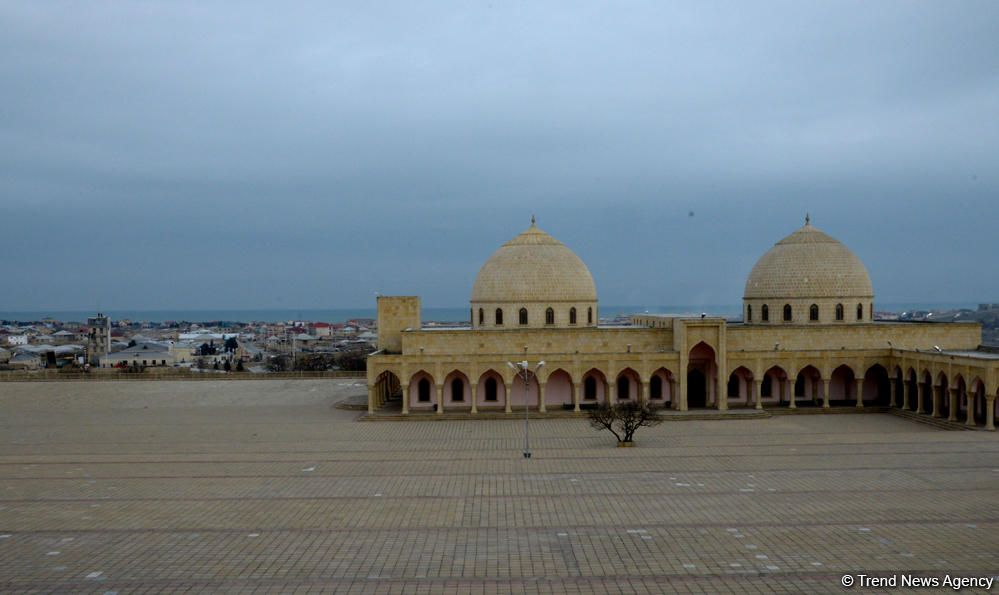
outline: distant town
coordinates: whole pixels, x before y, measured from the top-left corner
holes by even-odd
[[[367,355],[373,352],[377,343],[377,320],[370,318],[359,318],[336,323],[296,320],[280,322],[206,321],[181,321],[149,322],[126,319],[114,320],[99,314],[85,322],[66,322],[50,318],[0,321],[0,370],[25,370],[56,369],[81,372],[96,368],[132,372],[154,369],[178,368],[207,373],[267,373],[293,371],[334,371],[359,372],[364,370]],[[983,303],[976,308],[941,311],[917,310],[898,312],[876,311],[875,320],[909,321],[916,323],[951,322],[976,322],[982,324],[982,346],[999,348],[999,303]],[[620,315],[600,320],[601,325],[630,325],[630,316]],[[467,321],[428,321],[424,325],[457,328],[469,325]]]

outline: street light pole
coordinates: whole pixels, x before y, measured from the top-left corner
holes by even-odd
[[[516,375],[522,377],[524,382],[525,394],[525,449],[523,454],[524,458],[531,458],[531,454],[529,444],[529,379],[532,374],[536,377],[541,367],[545,365],[545,361],[539,361],[532,371],[529,367],[528,360],[515,363],[511,362],[507,362],[510,367],[516,372]]]

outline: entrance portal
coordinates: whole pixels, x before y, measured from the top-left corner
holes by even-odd
[[[687,375],[687,398],[688,408],[701,408],[706,407],[707,403],[706,377],[699,369],[690,369]]]

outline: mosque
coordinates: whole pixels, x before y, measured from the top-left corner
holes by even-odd
[[[488,411],[514,413],[528,408],[540,415],[557,410],[579,411],[599,402],[644,401],[677,411],[790,408],[894,407],[993,431],[995,399],[999,391],[999,353],[980,347],[981,324],[875,321],[871,278],[862,262],[846,246],[811,225],[807,216],[805,225],[775,244],[754,265],[746,281],[741,322],[706,316],[632,315],[630,326],[599,326],[597,293],[589,269],[573,251],[534,225],[502,246],[482,266],[472,288],[468,328],[422,327],[420,297],[378,297],[378,349],[368,360],[368,409],[371,414],[399,395],[403,415],[439,415],[458,412],[471,416]],[[545,362],[526,386],[509,363],[527,360],[532,370],[540,360]]]

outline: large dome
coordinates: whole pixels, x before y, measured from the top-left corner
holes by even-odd
[[[805,225],[779,242],[759,259],[749,274],[745,288],[744,299],[835,298],[873,298],[872,284],[866,268],[856,255],[838,241],[812,226],[807,218]]]
[[[531,227],[502,246],[483,264],[474,283],[471,299],[472,303],[581,302],[597,302],[597,297],[594,282],[588,269],[581,259],[561,242],[537,228],[532,217]]]

